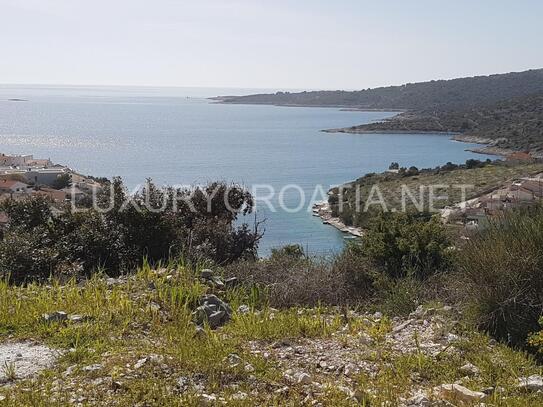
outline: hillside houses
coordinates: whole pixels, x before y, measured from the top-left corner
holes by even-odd
[[[73,200],[78,203],[82,201],[96,190],[101,188],[101,184],[91,178],[85,177],[72,171],[68,167],[52,163],[50,159],[37,159],[30,155],[14,155],[0,154],[0,200],[11,199],[19,200],[34,196],[42,196],[54,203],[65,203]]]
[[[489,193],[463,203],[458,204],[451,208],[447,208],[441,211],[443,221],[447,223],[458,222],[462,222],[468,229],[475,228],[487,225],[490,218],[500,216],[505,211],[512,209],[533,205],[539,202],[543,199],[543,173],[533,177],[526,177],[515,180]]]

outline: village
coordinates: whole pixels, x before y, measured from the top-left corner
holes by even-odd
[[[467,230],[487,227],[491,219],[500,217],[506,211],[516,208],[520,208],[532,206],[541,201],[543,197],[543,173],[539,173],[534,176],[520,178],[506,183],[500,187],[488,193],[453,206],[448,206],[441,210],[442,221],[447,224],[458,224],[463,225]]]
[[[478,185],[463,185],[469,189],[476,191],[467,200],[455,199],[461,197],[456,195],[440,197],[450,200],[446,206],[435,207],[443,224],[459,229],[461,234],[467,234],[471,231],[488,227],[492,221],[500,219],[507,211],[534,206],[543,199],[543,183],[542,160],[525,153],[512,153],[503,160],[489,161],[477,164],[483,166],[478,169],[462,169],[464,178],[468,183],[470,179]],[[345,217],[336,216],[329,201],[324,201],[313,204],[313,215],[320,218],[323,224],[331,225],[345,234],[346,240],[364,236],[364,228],[345,224]],[[442,171],[448,171],[461,168],[457,165],[448,164],[436,170],[431,169],[420,171],[414,167],[415,171],[411,176],[411,183],[403,186],[417,190],[424,188],[428,191],[426,184],[434,184],[438,181],[446,179]],[[400,173],[399,166],[388,170],[381,175],[377,175],[385,184],[380,184],[378,179],[372,178],[374,185],[381,185],[385,194],[394,209],[394,191],[401,196],[401,191],[396,184],[386,184],[389,175],[394,177]],[[345,191],[349,192],[356,183],[350,183],[343,186]],[[504,170],[501,176],[493,174],[497,168]],[[489,172],[484,173],[484,165],[489,165]],[[348,198],[343,197],[344,205],[349,202]],[[479,178],[472,176],[479,170]],[[333,197],[335,192],[331,190],[328,195]],[[399,177],[400,183],[407,178]],[[512,169],[509,173],[507,168]]]
[[[77,173],[68,167],[63,165],[53,163],[50,159],[38,159],[31,155],[11,155],[0,153],[0,202],[8,199],[21,200],[31,197],[42,196],[53,204],[60,204],[68,202],[80,203],[88,199],[96,189],[101,187],[101,183],[90,177],[86,177]],[[0,228],[7,222],[6,214],[0,213]]]

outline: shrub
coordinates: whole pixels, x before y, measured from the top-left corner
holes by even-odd
[[[13,282],[36,279],[41,280],[60,270],[66,270],[66,265],[73,265],[87,275],[103,267],[108,274],[115,274],[132,269],[145,258],[154,263],[181,255],[188,261],[196,261],[205,258],[220,264],[226,264],[239,259],[255,258],[260,235],[257,223],[252,230],[245,224],[237,225],[238,216],[252,211],[253,204],[251,195],[240,186],[215,183],[189,190],[175,190],[171,188],[158,188],[149,180],[143,191],[129,197],[121,180],[117,178],[112,181],[111,189],[106,188],[99,200],[100,208],[111,208],[103,212],[96,209],[87,209],[81,212],[74,212],[64,206],[61,214],[52,211],[51,204],[42,198],[31,198],[20,201],[9,200],[1,204],[0,210],[5,211],[10,220],[0,245],[0,277],[10,275]]]
[[[372,294],[370,273],[372,268],[364,259],[352,253],[347,251],[335,258],[313,258],[301,255],[293,255],[291,245],[285,248],[276,250],[270,258],[254,261],[246,261],[234,263],[225,268],[225,273],[230,276],[236,276],[247,287],[261,287],[268,292],[270,305],[276,307],[307,306],[315,306],[319,304],[334,305],[339,305],[367,298]]]
[[[469,242],[457,257],[459,272],[459,290],[463,292],[465,300],[477,324],[483,329],[499,339],[507,341],[515,345],[524,345],[528,335],[538,329],[538,321],[543,311],[543,209],[539,207],[526,211],[510,213],[498,221],[492,222],[488,228]]]
[[[449,256],[448,252],[449,242],[444,227],[438,218],[424,213],[382,213],[369,223],[369,228],[363,239],[361,250],[369,259],[373,261],[391,278],[401,278],[409,276],[420,279],[425,279],[438,272],[446,270],[449,265]]]
[[[71,184],[71,175],[67,173],[66,173],[59,176],[52,182],[50,186],[55,189],[59,189],[58,190],[69,187]]]
[[[306,255],[302,246],[297,244],[293,244],[291,245],[287,245],[280,248],[272,249],[271,255],[272,259],[280,258],[283,256],[291,257],[295,259],[301,259]]]

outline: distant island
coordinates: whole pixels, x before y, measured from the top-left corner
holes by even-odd
[[[286,106],[337,107],[350,110],[375,110],[402,111],[397,115],[382,122],[344,128],[324,130],[330,132],[363,133],[433,133],[440,132],[453,134],[455,140],[488,145],[475,152],[505,155],[519,151],[528,152],[535,157],[543,157],[543,68],[523,72],[424,82],[356,91],[321,91],[294,93],[283,92],[235,97],[225,97],[215,98],[218,102],[233,104],[268,104]]]

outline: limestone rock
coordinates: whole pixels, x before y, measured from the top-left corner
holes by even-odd
[[[474,365],[470,363],[467,363],[459,369],[463,374],[470,375],[476,375],[480,373],[480,370]]]
[[[519,382],[518,387],[523,390],[528,391],[536,392],[539,391],[543,391],[543,377],[538,375],[531,375],[533,376],[519,378]]]
[[[434,390],[440,398],[451,401],[455,402],[468,403],[473,403],[478,401],[482,401],[487,395],[481,392],[473,391],[461,385],[457,384],[444,384],[437,387]]]
[[[55,322],[60,322],[65,321],[68,319],[68,315],[66,312],[60,311],[55,311],[55,312],[48,314],[43,314],[42,317],[43,321],[48,323]]]

